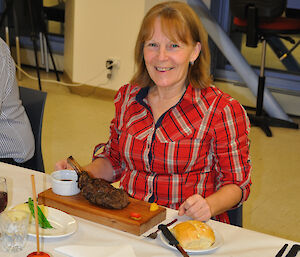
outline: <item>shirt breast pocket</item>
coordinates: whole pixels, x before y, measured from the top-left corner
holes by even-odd
[[[168,168],[168,173],[184,173],[194,171],[205,173],[210,169],[207,167],[211,165],[212,157],[210,142],[192,138],[188,138],[184,137],[176,141],[161,140],[157,138],[153,151],[155,153],[155,159],[160,160],[165,164],[164,166]],[[157,153],[161,153],[158,156]]]

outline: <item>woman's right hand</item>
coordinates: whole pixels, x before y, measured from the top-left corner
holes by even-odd
[[[102,178],[108,181],[112,182],[113,180],[113,168],[109,160],[104,158],[97,158],[92,162],[85,166],[82,166],[82,169],[87,172],[88,172],[91,177],[98,178]],[[75,170],[68,164],[67,159],[64,160],[58,161],[55,165],[55,170],[64,170],[66,169],[71,170]]]
[[[198,194],[194,194],[186,199],[180,206],[178,210],[178,214],[179,216],[186,215],[192,218],[193,219],[201,221],[208,221],[212,216],[211,210],[209,205],[205,198]]]
[[[55,170],[67,170],[65,169],[69,170],[73,170],[72,166],[68,164],[68,163],[66,159],[59,161],[55,164]]]

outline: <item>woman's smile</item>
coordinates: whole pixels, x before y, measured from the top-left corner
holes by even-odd
[[[173,69],[172,67],[168,68],[169,67],[155,67],[157,71],[162,72],[164,72],[169,71]]]

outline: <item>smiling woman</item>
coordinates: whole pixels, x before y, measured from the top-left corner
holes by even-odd
[[[106,144],[100,144],[95,147],[93,161],[84,168],[91,176],[101,178],[113,182],[120,180],[120,187],[132,197],[138,199],[177,209],[179,215],[186,215],[194,219],[205,221],[212,218],[229,223],[227,210],[239,206],[248,198],[251,182],[250,177],[249,142],[248,138],[249,122],[245,111],[237,101],[212,85],[209,71],[210,57],[206,33],[198,17],[187,4],[175,1],[158,4],[148,11],[142,23],[135,47],[136,72],[130,83],[120,88],[115,98],[116,114],[110,125],[110,138]],[[69,168],[65,159],[56,164],[56,170]]]

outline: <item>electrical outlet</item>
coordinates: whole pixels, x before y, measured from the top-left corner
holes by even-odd
[[[111,57],[107,59],[106,62],[106,68],[108,69],[112,69],[113,67],[118,69],[120,65],[120,63],[119,59],[112,57]]]
[[[107,60],[106,61],[106,69],[111,70],[112,70],[113,66],[113,60],[109,59]]]
[[[114,69],[118,69],[119,67],[119,60],[115,58],[107,58],[105,66],[106,64],[107,74],[107,78],[110,79],[112,78],[112,74]]]

